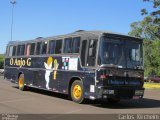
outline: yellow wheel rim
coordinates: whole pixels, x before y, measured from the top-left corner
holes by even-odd
[[[78,100],[79,99],[80,99],[82,94],[82,90],[80,85],[75,85],[73,88],[73,94],[74,98]]]
[[[21,76],[19,79],[19,87],[22,88],[23,86],[23,78]]]

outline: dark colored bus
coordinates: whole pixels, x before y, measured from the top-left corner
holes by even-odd
[[[6,79],[18,84],[20,90],[24,90],[31,87],[42,89],[65,94],[71,96],[72,100],[77,103],[82,103],[86,99],[99,100],[105,100],[111,102],[117,102],[123,99],[139,99],[143,98],[144,90],[143,86],[144,82],[143,79],[144,75],[143,64],[143,42],[141,39],[104,31],[81,31],[83,30],[69,34],[52,37],[44,38],[41,37],[33,40],[23,41],[14,41],[10,42],[7,46],[5,61],[4,76]]]

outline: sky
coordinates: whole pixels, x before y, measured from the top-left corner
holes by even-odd
[[[133,22],[142,20],[144,16],[141,16],[140,11],[143,8],[152,9],[151,4],[145,3],[141,0],[16,0],[17,2],[14,8],[13,34],[13,41],[21,41],[34,39],[38,37],[47,37],[65,34],[73,32],[79,30],[106,30],[119,33],[126,35],[131,30],[130,25]],[[11,21],[12,5],[9,0],[0,0],[0,54],[5,52],[5,48],[7,44],[11,39]]]

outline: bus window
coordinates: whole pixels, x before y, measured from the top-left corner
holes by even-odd
[[[46,54],[47,50],[47,41],[43,42],[42,45],[41,54]]]
[[[86,62],[85,63],[86,59],[86,55],[87,45],[87,40],[83,40],[82,42],[81,55],[81,62],[82,66],[83,66],[87,65],[85,64]]]
[[[26,48],[26,56],[33,55],[34,55],[35,43],[30,43],[32,44],[28,44]]]
[[[7,46],[6,51],[6,56],[9,56],[9,46]]]
[[[64,53],[71,53],[72,51],[71,52],[72,44],[72,38],[66,38],[64,41]]]
[[[26,56],[33,55],[34,55],[35,45],[35,43],[30,43],[32,44],[27,44],[26,51]]]
[[[41,44],[43,42],[38,42],[37,44],[36,51],[36,55],[39,55],[40,54]]]
[[[30,45],[29,43],[26,47],[26,56],[29,56],[30,54],[31,43]]]
[[[55,52],[56,43],[55,40],[53,40],[49,42],[49,54],[54,54]]]
[[[35,47],[35,43],[32,43],[31,46],[30,51],[30,55],[34,55]]]
[[[56,43],[55,54],[60,54],[62,49],[62,40],[56,40]]]
[[[89,43],[88,55],[87,60],[87,66],[95,66],[95,62],[96,58],[95,59],[96,55],[97,44],[97,40],[90,40]]]
[[[73,37],[72,48],[72,53],[79,53],[80,43],[80,37],[75,37],[74,39]]]
[[[24,55],[25,49],[25,45],[18,45],[17,56],[21,56]]]
[[[9,49],[9,56],[12,56],[13,52],[13,46],[10,46]]]
[[[16,56],[16,46],[13,46],[13,49],[12,56]]]

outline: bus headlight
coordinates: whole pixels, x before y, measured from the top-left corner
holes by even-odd
[[[143,95],[144,93],[144,91],[142,90],[136,90],[135,93],[135,95]]]

